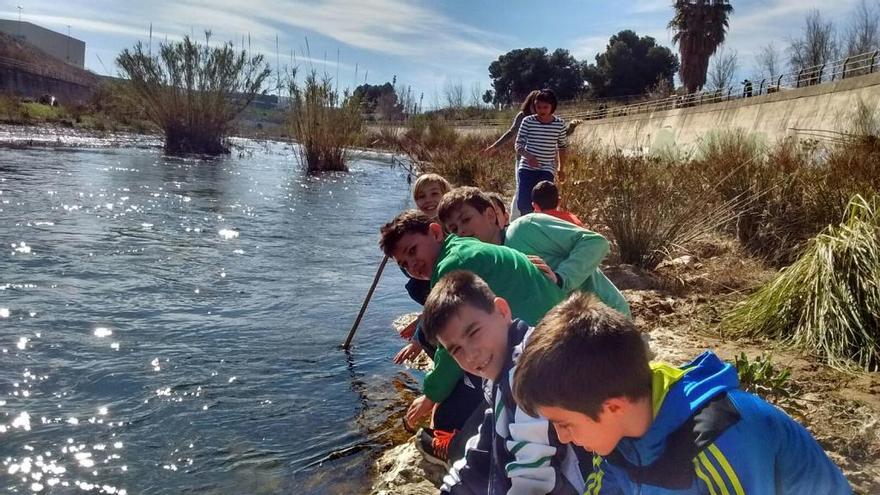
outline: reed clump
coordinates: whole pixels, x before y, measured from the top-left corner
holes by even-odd
[[[142,109],[148,120],[163,130],[165,151],[172,154],[201,154],[216,155],[230,152],[226,140],[233,129],[233,121],[258,95],[266,94],[262,85],[271,72],[262,55],[250,56],[246,51],[235,51],[231,42],[210,46],[210,32],[206,32],[206,44],[197,43],[187,36],[181,41],[160,43],[156,56],[139,41],[132,49],[125,49],[116,59],[122,74],[129,82],[127,86],[131,100]]]
[[[842,223],[828,227],[810,241],[802,255],[791,265],[782,270],[777,277],[734,308],[722,321],[725,327],[741,335],[776,339],[818,355],[834,366],[848,367],[853,363],[866,370],[880,370],[880,195],[868,199],[856,194],[849,203]]]
[[[319,76],[313,69],[300,84],[293,73],[290,79],[290,98],[291,108],[289,116],[290,134],[298,144],[297,156],[302,165],[308,172],[346,171],[350,149],[362,140],[361,130],[363,126],[359,100],[346,91],[340,92],[328,75]]]

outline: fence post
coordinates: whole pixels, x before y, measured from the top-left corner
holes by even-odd
[[[879,53],[880,55],[880,50],[875,50],[872,55],[871,58],[871,62],[869,70],[869,73],[873,73],[873,70],[876,58]]]
[[[765,81],[766,81],[766,79],[762,79],[760,84],[759,86],[759,90],[757,94],[758,96],[762,94]]]

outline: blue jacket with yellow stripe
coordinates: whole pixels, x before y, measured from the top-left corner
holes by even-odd
[[[580,460],[587,479],[587,494],[685,495],[852,494],[847,481],[806,429],[778,409],[752,394],[739,390],[737,372],[733,366],[723,362],[714,354],[706,352],[684,367],[678,368],[662,364],[653,364],[653,404],[654,420],[646,434],[639,438],[624,438],[609,456]]]

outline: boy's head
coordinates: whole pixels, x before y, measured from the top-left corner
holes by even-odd
[[[508,358],[508,332],[512,321],[510,307],[503,298],[497,297],[483,280],[471,272],[455,271],[444,276],[433,288],[424,306],[422,326],[426,338],[444,346],[461,368],[470,373],[489,380],[497,380]]]
[[[445,229],[452,234],[464,237],[475,237],[486,243],[499,243],[501,229],[495,208],[490,198],[476,187],[465,186],[453,189],[443,197],[438,208],[438,218]]]
[[[438,256],[445,236],[440,225],[436,223],[423,212],[416,210],[407,210],[400,214],[380,229],[380,247],[387,256],[392,257],[414,279],[430,280]]]
[[[601,303],[594,296],[576,293],[548,313],[535,329],[518,362],[514,378],[514,395],[521,408],[529,414],[543,416],[553,423],[561,442],[572,442],[600,455],[609,455],[623,436],[638,437],[644,434],[651,422],[652,373],[649,365],[648,350],[639,332],[627,318]]]
[[[542,89],[535,97],[535,104],[534,102],[535,113],[542,116],[552,115],[556,110],[558,103],[558,101],[552,89]]]
[[[532,191],[532,203],[533,209],[537,212],[556,209],[559,203],[559,192],[557,186],[551,181],[544,180],[536,184]]]
[[[491,200],[496,211],[496,216],[498,220],[498,224],[503,227],[509,225],[510,221],[510,216],[504,199],[498,192],[488,192],[487,195]]]
[[[437,217],[437,208],[442,197],[452,189],[450,183],[440,175],[432,173],[427,173],[419,176],[413,186],[412,190],[413,198],[418,209],[433,219]]]

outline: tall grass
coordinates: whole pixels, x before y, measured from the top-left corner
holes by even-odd
[[[740,198],[716,203],[712,194],[708,194],[697,180],[689,162],[670,157],[650,157],[626,154],[620,151],[593,151],[581,152],[569,167],[569,177],[563,188],[566,203],[574,211],[585,216],[596,216],[595,220],[607,227],[615,240],[622,262],[650,269],[656,267],[668,253],[706,234],[710,233],[731,220]]]
[[[328,75],[319,76],[313,69],[301,84],[297,82],[295,72],[290,79],[291,111],[289,120],[291,135],[299,144],[297,157],[308,172],[335,171],[345,171],[349,150],[361,140],[362,121],[359,100],[346,92],[340,93]]]
[[[867,370],[880,370],[880,195],[868,200],[856,195],[848,205],[846,216],[841,224],[829,227],[812,239],[803,255],[774,279],[732,310],[725,318],[723,325],[739,334],[779,339],[825,358],[833,365],[846,366],[853,362]]]
[[[148,119],[164,131],[166,153],[177,153],[221,154],[229,151],[226,140],[232,129],[232,122],[253,100],[257,95],[264,94],[263,83],[271,72],[262,55],[249,56],[245,51],[236,52],[231,42],[210,47],[210,35],[208,31],[205,44],[196,43],[188,36],[180,42],[165,42],[160,45],[157,56],[152,54],[140,41],[131,49],[125,49],[116,59],[122,75],[130,81],[131,97],[145,113]]]
[[[481,155],[482,150],[497,139],[498,135],[493,135],[477,132],[465,134],[460,134],[443,119],[422,117],[411,120],[398,145],[418,167],[423,172],[433,172],[441,175],[455,185],[472,185],[487,191],[511,194],[515,179],[513,144],[492,156]]]

